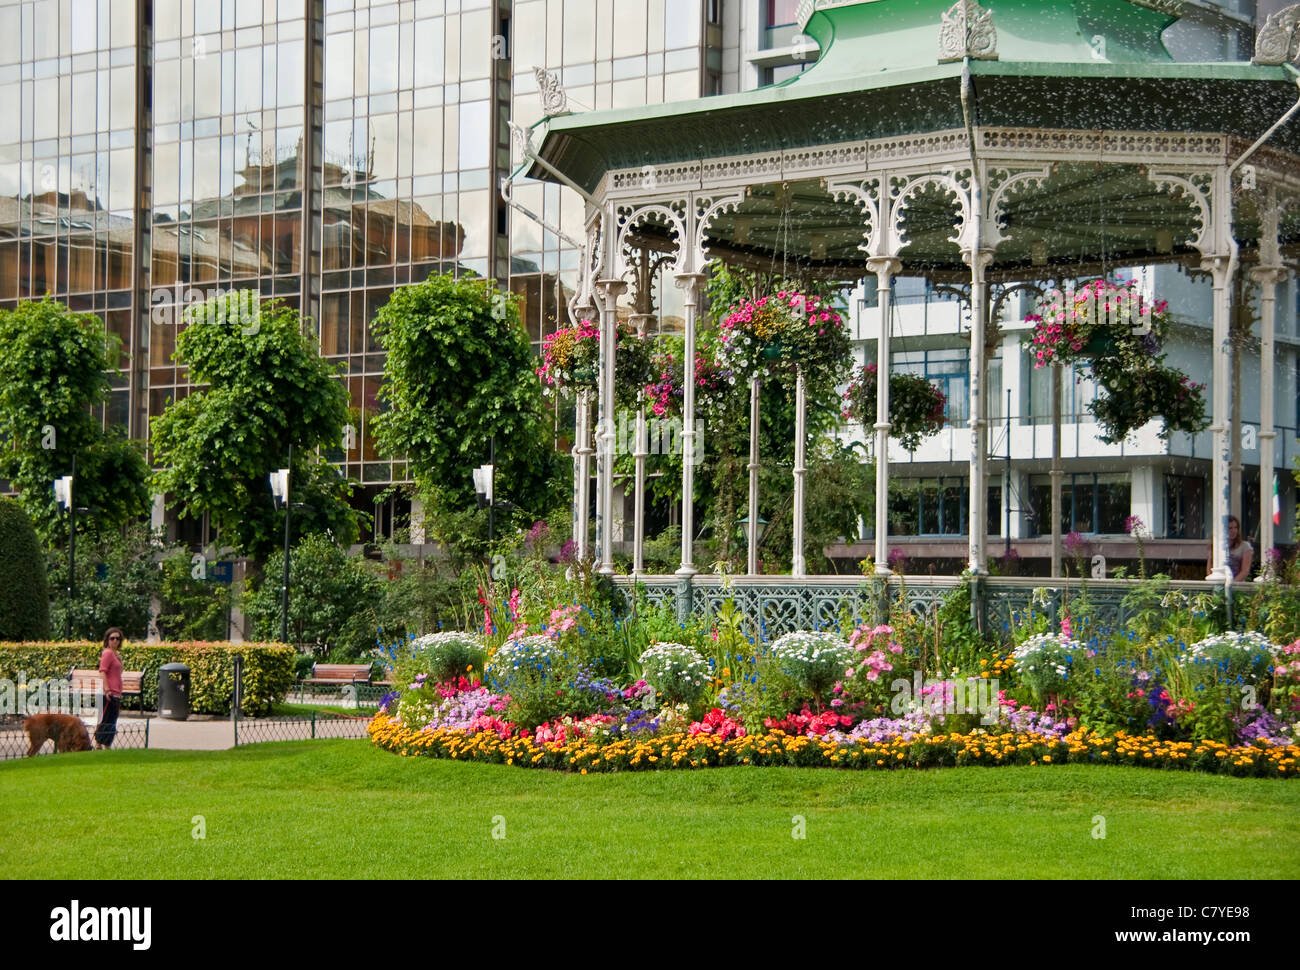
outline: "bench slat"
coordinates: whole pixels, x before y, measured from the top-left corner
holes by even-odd
[[[104,676],[99,670],[79,669],[73,669],[68,678],[73,689],[87,692],[103,690]],[[123,694],[142,694],[143,671],[124,671],[122,675]]]

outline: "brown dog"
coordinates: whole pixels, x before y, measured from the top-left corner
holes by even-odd
[[[78,717],[69,714],[43,713],[27,717],[23,723],[30,741],[28,757],[35,756],[48,738],[54,740],[56,753],[91,750],[91,743],[86,726]]]

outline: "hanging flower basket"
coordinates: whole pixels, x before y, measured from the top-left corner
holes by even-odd
[[[718,367],[742,386],[756,375],[765,381],[792,382],[799,366],[808,381],[838,383],[849,365],[849,342],[842,318],[827,299],[790,289],[753,300],[743,300],[731,307],[719,326],[716,360]]]
[[[1136,282],[1118,284],[1103,280],[1094,280],[1071,292],[1054,291],[1043,304],[1040,314],[1027,315],[1026,319],[1035,322],[1032,340],[1036,367],[1136,354],[1150,355],[1158,351],[1170,324],[1166,301],[1149,302],[1137,291]]]
[[[644,399],[651,414],[658,418],[683,416],[685,359],[684,342],[680,336],[662,336],[656,342],[652,357],[652,377],[643,388]],[[697,414],[715,419],[721,415],[736,385],[735,374],[719,365],[717,339],[708,333],[699,337],[695,358],[695,394]]]
[[[640,335],[620,329],[617,336],[615,360],[615,396],[617,409],[637,409],[646,403],[645,387],[656,377],[654,361],[656,338],[649,335]]]
[[[914,452],[925,439],[937,433],[945,423],[946,397],[939,388],[921,376],[900,372],[891,372],[889,381],[891,437],[897,439],[907,451]],[[869,363],[859,371],[843,396],[845,404],[843,416],[858,421],[866,428],[874,427],[877,419],[877,367]]]
[[[546,336],[543,341],[543,364],[535,371],[542,381],[544,394],[569,398],[580,388],[595,386],[599,370],[599,328],[594,322],[584,322],[575,327],[560,329]]]
[[[1112,362],[1094,361],[1093,370],[1106,394],[1089,403],[1088,408],[1104,431],[1100,439],[1109,443],[1121,442],[1129,433],[1158,418],[1165,422],[1159,437],[1166,438],[1174,431],[1196,433],[1208,425],[1203,394],[1205,385],[1192,382],[1185,374],[1163,365],[1162,356],[1153,363],[1136,368]]]
[[[1165,300],[1148,303],[1136,289],[1136,285],[1095,280],[1071,293],[1054,292],[1044,304],[1041,315],[1029,315],[1025,318],[1035,324],[1031,340],[1036,368],[1059,362],[1088,364],[1104,393],[1087,406],[1101,428],[1100,440],[1110,443],[1122,441],[1129,433],[1160,417],[1164,423],[1160,436],[1166,439],[1173,431],[1196,433],[1208,426],[1203,395],[1204,385],[1192,382],[1188,376],[1164,364],[1165,356],[1160,351],[1171,320]]]

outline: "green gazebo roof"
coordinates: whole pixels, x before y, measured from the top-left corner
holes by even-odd
[[[1287,65],[1173,62],[1159,35],[1178,18],[1165,0],[984,0],[997,33],[997,59],[940,61],[940,25],[953,0],[806,0],[804,31],[821,45],[818,63],[788,82],[744,93],[635,108],[549,117],[539,155],[578,184],[593,191],[606,171],[962,128],[960,93],[962,72],[969,69],[975,85],[974,124],[984,126],[1218,132],[1253,140],[1295,102],[1295,71]],[[1272,147],[1300,151],[1300,131],[1292,127],[1275,136]],[[536,164],[528,173],[535,178],[552,178]]]

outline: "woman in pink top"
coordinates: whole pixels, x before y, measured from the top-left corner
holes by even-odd
[[[105,695],[103,713],[95,732],[96,748],[110,748],[116,735],[116,724],[123,694],[122,676],[123,668],[120,655],[123,634],[119,628],[110,628],[105,634],[104,645],[99,664],[99,670],[104,676],[104,687]]]

